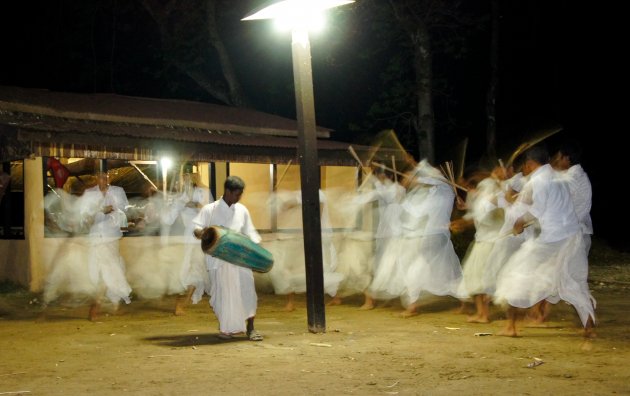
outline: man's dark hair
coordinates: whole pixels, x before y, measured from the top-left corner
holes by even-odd
[[[527,150],[524,155],[525,161],[532,160],[542,165],[548,164],[549,160],[549,154],[546,145],[540,143],[532,147]]]
[[[245,183],[240,177],[236,176],[230,176],[226,178],[224,185],[224,189],[227,190],[233,191],[240,190],[244,190],[245,186]]]
[[[571,165],[575,165],[580,163],[582,153],[582,149],[580,145],[577,141],[571,140],[563,142],[560,146],[558,150],[562,155],[568,157]]]

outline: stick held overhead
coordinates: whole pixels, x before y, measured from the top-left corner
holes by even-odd
[[[364,166],[362,162],[354,149],[351,145],[347,147],[350,153],[357,162],[360,168],[364,175],[366,174],[366,172],[363,168]]]

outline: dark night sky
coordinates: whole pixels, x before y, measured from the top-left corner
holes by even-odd
[[[592,10],[571,1],[503,0],[501,4],[500,85],[498,100],[498,141],[500,149],[508,150],[515,147],[533,131],[549,125],[560,124],[565,129],[548,143],[551,147],[559,141],[569,137],[580,141],[584,147],[583,165],[591,177],[594,191],[593,214],[596,232],[619,247],[630,248],[615,227],[618,209],[609,204],[619,189],[612,159],[619,145],[612,144],[614,129],[602,123],[600,87],[606,79],[601,72],[604,68],[594,58],[598,57],[597,43],[603,38],[591,24],[587,30],[584,21],[593,21]],[[128,95],[214,101],[190,80],[172,68],[165,70],[159,35],[154,24],[137,1],[127,0],[50,1],[23,1],[4,4],[0,18],[3,41],[0,84],[80,92],[112,92]],[[395,48],[374,55],[370,50],[380,38],[363,14],[350,8],[336,13],[326,32],[312,38],[314,81],[318,124],[336,129],[335,139],[351,141],[361,139],[379,130],[354,131],[348,125],[362,125],[369,107],[384,89],[381,77],[384,67]],[[268,22],[239,22],[240,18],[260,2],[249,0],[239,2],[234,11],[224,15],[221,22],[222,34],[246,92],[256,109],[289,117],[295,116],[289,36],[271,31]],[[469,138],[469,158],[473,160],[481,155],[484,147],[485,116],[484,110],[489,68],[489,26],[468,30],[465,55],[456,59],[437,53],[434,62],[436,73],[447,82],[449,94],[435,100],[437,116],[450,122],[440,124],[437,133],[438,159],[465,136]],[[489,11],[489,0],[464,1],[470,15],[480,15]],[[216,65],[208,51],[207,73],[216,73]]]

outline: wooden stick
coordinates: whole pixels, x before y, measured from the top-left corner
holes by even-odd
[[[289,169],[292,163],[292,159],[290,159],[290,160],[280,177],[277,181],[274,187],[274,190],[277,190],[277,188]]]
[[[513,231],[511,231],[503,235],[501,235],[496,237],[493,242],[506,238],[510,236],[514,236]],[[526,228],[536,223],[535,222],[534,220],[528,222],[523,225],[523,228]]]
[[[372,163],[383,168],[384,169],[395,173],[406,178],[414,178],[417,172],[412,175],[410,175],[397,171],[377,162]],[[447,178],[445,178],[445,182],[450,185],[463,191],[467,192],[469,191],[465,188],[456,184],[456,183],[452,182]]]
[[[364,168],[363,164],[355,151],[352,146],[348,146],[348,150],[349,150],[351,154],[355,159],[358,163],[361,170],[364,175],[367,174],[367,173]]]
[[[366,185],[368,180],[371,178],[372,174],[371,170],[370,172],[369,172],[365,175],[361,184],[357,189],[357,191],[361,191],[365,185]]]
[[[463,177],[465,164],[465,161],[467,149],[468,138],[465,138],[463,145],[461,161],[458,171],[457,175],[458,179]]]
[[[441,164],[440,167],[442,169],[442,173],[444,173],[446,172],[446,177],[451,183],[450,183],[457,198],[458,197],[457,190],[457,188],[455,186],[454,179],[453,181],[452,171],[449,167],[449,162],[446,162],[445,164],[446,170],[447,171],[445,171]]]
[[[383,169],[387,170],[401,176],[406,177],[411,177],[407,175],[394,169],[388,167],[380,163],[376,162],[373,162],[371,163],[382,168]]]
[[[442,164],[441,166],[440,164],[440,169],[445,178],[448,178],[448,173]]]
[[[450,178],[450,180],[454,183],[455,183],[455,179],[453,169],[453,165],[451,161],[447,161],[447,168],[449,172]]]
[[[551,129],[547,131],[541,135],[526,142],[520,145],[514,152],[510,157],[507,163],[509,167],[519,155],[531,147],[545,139],[563,130],[562,126],[557,128]]]
[[[395,182],[398,182],[398,175],[395,173],[397,172],[396,169],[395,157],[393,154],[391,157],[392,165],[392,167],[394,171],[394,176]]]
[[[366,163],[369,167],[369,165],[376,154],[380,148],[382,144],[380,141],[378,144],[371,148],[370,149],[368,157],[366,161]]]
[[[361,167],[363,167],[363,163],[362,162],[358,156],[356,152],[353,148],[352,146],[348,146],[348,149],[351,154]]]

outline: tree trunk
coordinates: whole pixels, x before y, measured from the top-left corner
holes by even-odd
[[[228,86],[228,94],[232,105],[237,106],[247,106],[247,101],[226,48],[220,37],[216,17],[216,0],[206,0],[206,21],[209,40],[211,44],[217,52],[223,76]]]
[[[486,135],[486,153],[490,159],[496,158],[496,100],[498,84],[498,53],[499,31],[499,0],[492,0],[492,16],[490,58],[490,80],[487,94],[486,103],[487,128]]]
[[[432,164],[435,159],[435,149],[434,145],[435,137],[435,130],[433,100],[433,92],[432,88],[433,84],[432,56],[431,43],[429,32],[424,23],[418,23],[415,35],[412,39],[414,46],[414,64],[416,87],[416,95],[418,110],[416,125],[416,129],[420,159],[425,158]]]
[[[202,71],[195,66],[175,59],[169,59],[168,61],[191,79],[202,89],[216,99],[228,105],[239,106],[248,105],[226,49],[219,35],[216,18],[216,7],[215,0],[205,0],[206,12],[206,26],[209,42],[217,52],[223,77],[226,83],[213,81]],[[156,23],[159,30],[163,49],[177,46],[177,37],[173,37],[169,28],[171,14],[175,13],[180,3],[176,0],[170,0],[165,3],[153,0],[141,0],[141,3]]]

